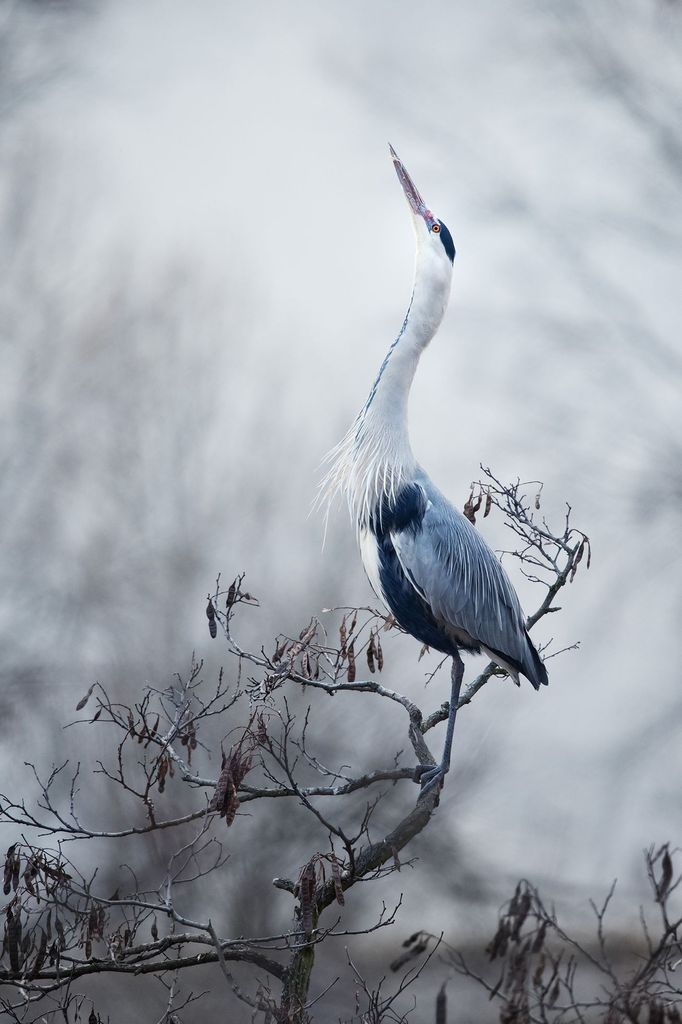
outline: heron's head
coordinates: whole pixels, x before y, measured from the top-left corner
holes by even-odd
[[[412,179],[392,146],[389,144],[391,154],[396,172],[411,210],[419,249],[429,249],[440,260],[448,260],[452,265],[455,255],[455,246],[451,235],[446,225],[433,214],[428,208]]]

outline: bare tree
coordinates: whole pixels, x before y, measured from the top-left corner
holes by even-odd
[[[238,616],[259,606],[239,576],[225,589],[219,579],[205,609],[211,638],[221,633],[231,667],[211,683],[203,679],[202,662],[193,660],[189,673],[164,690],[149,685],[135,704],[121,703],[95,682],[76,707],[89,715],[73,724],[103,730],[102,757],[88,770],[68,759],[46,771],[29,764],[37,794],[34,798],[0,795],[0,821],[15,831],[5,862],[5,924],[0,1003],[9,1019],[28,1020],[80,1012],[87,999],[78,983],[102,975],[157,975],[168,995],[162,1019],[170,1023],[194,995],[180,984],[185,972],[201,964],[216,964],[232,994],[249,1007],[255,1020],[305,1023],[324,994],[310,994],[318,946],[350,935],[383,929],[395,920],[400,906],[376,906],[371,922],[355,930],[343,921],[349,893],[360,886],[362,907],[370,905],[365,885],[400,869],[408,845],[431,823],[440,796],[435,790],[415,799],[396,787],[417,782],[416,764],[436,763],[428,743],[430,732],[448,717],[447,703],[428,711],[385,683],[385,649],[396,622],[371,608],[336,609],[338,640],[314,617],[296,637],[278,636],[270,649],[246,650],[235,632]],[[275,851],[290,868],[271,883],[291,896],[291,924],[277,933],[230,936],[224,932],[207,898],[206,880],[223,872],[229,857],[220,824],[234,828],[245,811],[264,827],[273,801],[287,801],[313,825],[314,847],[298,852],[296,828]],[[473,487],[464,511],[472,521],[496,508],[504,513],[522,571],[542,588],[543,596],[528,625],[558,610],[554,600],[591,556],[588,537],[571,526],[569,507],[559,530],[552,530],[540,513],[540,485],[502,484],[486,469],[483,481]],[[330,700],[345,702],[363,693],[401,713],[411,752],[408,764],[398,752],[390,763],[365,769],[327,764],[321,741]],[[97,839],[123,846],[136,835],[150,842],[163,835],[169,844],[165,867],[156,878],[128,864],[120,873],[113,890],[107,889],[88,850]],[[81,811],[80,788],[91,780],[90,771],[125,797],[127,822],[121,827],[93,826]],[[400,1020],[397,1003],[416,971],[389,997],[371,990],[351,961],[352,976],[370,1001],[362,1021]],[[491,663],[465,687],[459,705],[468,704],[491,676],[503,673]],[[176,814],[163,810],[170,779],[186,798]],[[208,774],[210,748],[220,749],[221,772]],[[89,1020],[99,1020],[94,1003]]]

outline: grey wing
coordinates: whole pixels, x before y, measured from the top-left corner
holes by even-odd
[[[547,681],[546,671],[527,634],[524,617],[517,595],[502,565],[474,526],[429,483],[423,487],[427,500],[420,528],[391,531],[391,540],[405,575],[430,606],[435,616],[454,631],[463,631],[514,674],[523,673],[536,688]]]

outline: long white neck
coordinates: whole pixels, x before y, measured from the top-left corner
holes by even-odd
[[[400,334],[389,350],[370,393],[368,400],[358,419],[358,423],[363,422],[364,430],[389,437],[397,449],[405,448],[411,454],[408,432],[408,398],[420,356],[435,334],[441,322],[447,306],[451,281],[451,267],[429,249],[418,249],[412,299]]]
[[[346,492],[352,517],[359,528],[365,526],[383,498],[391,501],[402,483],[414,473],[416,464],[409,440],[408,425],[408,398],[420,356],[440,325],[448,303],[451,281],[451,263],[429,244],[418,246],[412,299],[400,333],[386,355],[366,402],[348,433],[330,455],[333,465],[323,482],[321,496],[331,500],[338,489]]]

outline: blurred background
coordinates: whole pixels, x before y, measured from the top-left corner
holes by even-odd
[[[411,288],[413,241],[407,208],[387,153],[390,139],[430,205],[452,230],[457,249],[451,308],[417,375],[410,408],[414,451],[442,489],[461,508],[483,462],[502,479],[544,480],[544,508],[550,520],[571,503],[574,523],[592,538],[593,563],[564,594],[563,613],[539,624],[537,640],[582,646],[551,662],[551,688],[539,694],[494,679],[461,718],[453,766],[436,821],[414,850],[428,866],[386,882],[377,899],[405,892],[399,925],[353,948],[384,968],[407,933],[421,927],[478,948],[494,929],[496,909],[522,874],[579,923],[617,875],[616,921],[627,936],[645,892],[642,848],[680,837],[682,428],[679,293],[682,270],[681,3],[670,0],[491,3],[315,2],[6,2],[0,3],[0,419],[2,715],[4,788],[25,786],[24,758],[46,764],[70,756],[73,733],[58,728],[95,678],[123,700],[186,669],[193,649],[213,667],[222,655],[208,638],[203,604],[217,574],[244,571],[263,608],[245,622],[245,642],[268,645],[275,632],[296,633],[322,607],[373,602],[344,509],[333,514],[323,550],[321,517],[308,515],[324,456],[350,424],[404,315]],[[275,817],[259,863],[239,855],[239,842],[264,843],[253,824],[231,837],[236,869],[220,883],[226,907],[251,870],[296,877],[298,852],[281,852],[288,822]],[[371,756],[379,727],[388,752],[404,744],[402,719],[373,718],[364,714],[330,722],[320,741],[342,761],[350,749]],[[415,643],[398,641],[401,657],[387,658],[392,684],[433,707],[447,696],[444,677],[426,695]],[[266,885],[258,908],[263,928],[287,925],[291,900]],[[493,547],[508,546],[501,520],[480,525]],[[523,605],[532,611],[540,596],[516,574]],[[420,981],[429,1000],[442,982],[442,970]],[[351,1011],[340,994],[325,1020]],[[165,1005],[151,990],[148,1019]],[[347,971],[341,944],[331,974]]]

